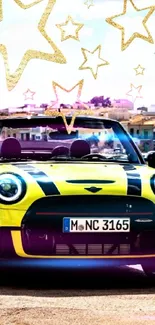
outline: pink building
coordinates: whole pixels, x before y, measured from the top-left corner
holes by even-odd
[[[110,102],[112,102],[112,106],[116,108],[125,108],[131,110],[135,107],[134,106],[132,102],[127,99],[115,99]]]

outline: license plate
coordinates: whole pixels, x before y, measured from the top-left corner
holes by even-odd
[[[128,218],[86,218],[64,218],[63,221],[63,232],[66,233],[82,233],[101,232],[105,233],[106,232],[130,232],[130,219]]]

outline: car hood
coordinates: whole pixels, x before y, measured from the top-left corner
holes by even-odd
[[[150,179],[155,174],[155,170],[145,165],[141,165],[137,166],[132,164],[106,163],[85,163],[33,163],[25,164],[19,163],[10,166],[11,170],[22,175],[21,176],[27,181],[28,185],[34,182],[45,188],[48,188],[46,195],[54,195],[58,194],[65,195],[95,194],[102,195],[132,195],[141,196],[152,199],[155,197],[150,185]],[[5,164],[5,169],[8,169]]]
[[[0,172],[10,172],[21,176],[25,181],[27,189],[26,194],[21,201],[11,205],[1,205],[1,208],[6,209],[25,210],[36,200],[45,196],[58,195],[103,195],[124,196],[128,195],[142,197],[150,200],[155,203],[155,196],[151,188],[150,182],[151,178],[155,173],[154,169],[150,168],[146,165],[141,165],[137,166],[132,164],[106,163],[91,163],[87,162],[75,163],[47,163],[31,162],[29,163],[24,163],[4,164],[0,166]]]

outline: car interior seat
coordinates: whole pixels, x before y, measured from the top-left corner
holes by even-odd
[[[90,154],[90,146],[87,141],[83,140],[82,140],[78,139],[80,140],[75,140],[72,144],[70,148],[70,156],[75,158],[79,158],[79,159],[86,155]]]
[[[21,147],[20,143],[17,139],[13,137],[8,137],[10,138],[6,138],[2,143],[1,148],[1,156],[4,158],[13,158],[20,157],[21,155]]]
[[[61,156],[69,156],[69,148],[65,146],[58,146],[54,148],[52,152],[52,157]]]

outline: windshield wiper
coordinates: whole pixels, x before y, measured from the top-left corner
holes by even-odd
[[[122,154],[118,155],[114,155],[110,157],[107,157],[107,161],[117,162],[128,163],[135,164],[133,163],[138,163],[138,161],[132,158],[133,157],[129,154]]]
[[[32,161],[32,159],[24,158],[26,159],[14,158],[0,158],[0,163],[11,163],[19,161],[19,162],[23,162]]]
[[[126,154],[111,154],[111,156],[106,158],[111,160],[115,159],[120,159],[126,157],[124,158],[128,159],[128,155]]]
[[[54,156],[50,158],[50,160],[59,161],[70,161],[75,160],[71,157],[65,156]]]

